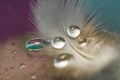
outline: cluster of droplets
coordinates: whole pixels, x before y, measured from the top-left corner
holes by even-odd
[[[46,40],[40,38],[36,38],[29,40],[25,43],[25,47],[30,51],[37,51],[45,48],[46,47],[50,46],[50,44],[53,48],[58,49],[63,49],[65,47],[66,43],[65,39],[63,37],[59,36],[54,38],[50,41],[50,42]],[[71,60],[72,58],[73,60],[73,56],[71,54],[65,53],[61,53],[63,54],[59,54],[59,55],[55,57],[54,62],[54,66],[57,68],[63,68],[67,66]],[[79,27],[75,25],[72,25],[68,27],[66,31],[68,36],[70,36],[68,37],[74,39],[77,38],[80,34],[80,28]]]

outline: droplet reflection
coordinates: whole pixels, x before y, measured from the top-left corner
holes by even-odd
[[[75,25],[71,25],[71,26],[67,28],[67,33],[69,37],[73,38],[77,38],[80,34],[80,28],[79,27]]]
[[[48,42],[44,40],[39,38],[35,38],[35,39],[28,40],[25,44],[26,48],[30,51],[35,51],[40,50],[49,44],[48,43]]]
[[[57,56],[54,60],[54,66],[57,68],[63,68],[67,66],[73,57],[71,54],[65,53],[63,54],[61,54]]]
[[[65,45],[65,40],[61,37],[55,37],[51,42],[52,46],[57,49],[62,49]]]

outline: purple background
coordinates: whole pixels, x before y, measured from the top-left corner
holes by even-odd
[[[17,36],[21,34],[24,34],[28,29],[32,28],[32,26],[29,20],[28,21],[28,16],[30,12],[29,1],[31,0],[0,0],[0,40],[8,39],[9,37],[13,37]]]

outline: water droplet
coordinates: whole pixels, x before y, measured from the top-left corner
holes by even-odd
[[[67,33],[69,37],[73,38],[77,38],[80,34],[80,28],[79,27],[75,25],[71,25],[71,26],[67,28]]]
[[[36,76],[31,76],[32,79],[36,79]]]
[[[57,49],[61,49],[65,46],[65,42],[64,38],[60,37],[55,37],[51,42],[52,46]]]
[[[42,39],[38,38],[33,38],[35,39],[28,40],[25,44],[26,48],[30,51],[36,51],[40,50],[49,44],[48,42]]]
[[[69,64],[70,60],[74,57],[70,54],[64,53],[65,54],[61,54],[57,56],[54,60],[54,66],[57,68],[64,68],[65,67]]]
[[[86,38],[82,38],[78,40],[78,43],[80,47],[85,47],[87,44],[87,39]]]
[[[14,55],[17,53],[16,50],[13,50],[12,53]]]
[[[26,68],[26,65],[23,63],[21,63],[19,67],[21,69]]]

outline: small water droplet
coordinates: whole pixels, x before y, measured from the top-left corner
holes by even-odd
[[[34,39],[29,40],[25,43],[25,47],[30,51],[36,51],[40,50],[49,44],[48,42],[42,39],[38,38],[34,38]]]
[[[80,28],[79,27],[75,25],[71,25],[71,26],[67,28],[67,33],[69,37],[73,38],[77,38],[80,34]]]
[[[26,68],[26,65],[23,63],[21,63],[19,67],[21,69]]]
[[[66,67],[69,63],[70,61],[73,57],[71,54],[65,53],[63,54],[61,54],[57,56],[54,60],[54,66],[57,68],[62,68]]]
[[[87,39],[86,38],[82,38],[78,40],[78,43],[80,47],[85,47],[87,44]]]
[[[64,38],[60,37],[55,37],[51,42],[52,46],[57,49],[61,49],[65,46],[65,42]]]
[[[36,76],[32,75],[34,76],[31,76],[32,79],[36,79]]]
[[[12,53],[13,54],[15,55],[16,54],[16,50],[13,50]]]

